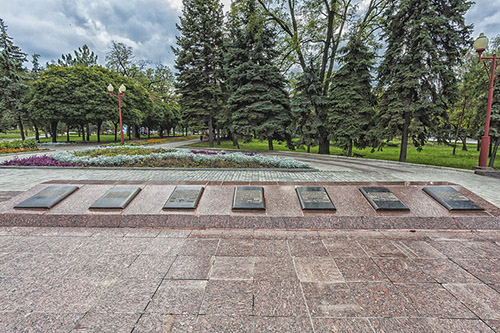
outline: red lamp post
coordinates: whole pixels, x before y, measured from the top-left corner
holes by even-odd
[[[488,154],[490,142],[489,132],[493,95],[494,85],[497,75],[498,77],[497,67],[499,67],[497,61],[499,59],[495,53],[492,57],[482,57],[483,51],[487,48],[488,44],[488,39],[482,32],[474,43],[474,47],[479,55],[479,62],[483,61],[490,80],[487,108],[485,127],[485,132],[481,139],[481,148],[479,158],[479,166],[476,168],[488,168],[487,164],[488,158]]]
[[[123,84],[119,87],[119,94],[113,94],[114,87],[110,83],[107,88],[111,97],[118,97],[119,111],[120,131],[121,145],[124,145],[123,124],[122,123],[121,102],[123,98],[126,88]]]

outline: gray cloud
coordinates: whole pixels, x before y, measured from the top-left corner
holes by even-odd
[[[98,55],[100,64],[105,64],[105,55],[112,39],[132,47],[137,60],[146,59],[173,67],[174,56],[170,46],[175,46],[176,24],[181,13],[182,0],[107,0],[0,0],[1,16],[9,27],[9,34],[14,38],[14,42],[30,55],[37,53],[41,54],[41,62],[59,59],[61,54],[71,53],[85,43]],[[466,16],[467,23],[474,24],[474,38],[482,31],[491,38],[500,34],[500,0],[477,0]],[[225,11],[229,8],[230,0],[223,0]]]

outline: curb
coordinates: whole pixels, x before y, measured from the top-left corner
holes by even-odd
[[[74,170],[74,169],[79,170],[139,170],[146,171],[150,170],[157,171],[252,171],[250,172],[259,171],[264,171],[268,172],[270,171],[277,172],[275,171],[284,172],[319,172],[319,170],[314,168],[300,168],[296,169],[274,168],[166,168],[150,167],[152,168],[144,167],[74,167],[52,166],[16,166],[0,165],[0,169],[55,169],[59,170],[63,169]]]

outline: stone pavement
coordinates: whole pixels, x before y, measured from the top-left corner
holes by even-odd
[[[227,229],[201,230],[129,228],[38,228],[0,227],[0,332],[348,332],[500,332],[500,232],[489,230],[476,231],[408,230],[333,230],[329,231],[241,230]],[[220,181],[446,181],[459,184],[500,207],[500,180],[476,175],[466,171],[369,160],[299,154],[296,158],[309,161],[321,172],[131,170],[65,169],[0,169],[0,201],[43,182],[54,180]]]
[[[493,332],[500,329],[500,232],[404,231],[263,231],[146,229],[0,228],[0,332],[315,332]]]

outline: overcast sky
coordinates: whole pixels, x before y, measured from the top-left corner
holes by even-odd
[[[124,43],[133,48],[136,60],[146,59],[172,67],[174,58],[171,47],[175,45],[175,36],[177,32],[175,25],[182,10],[182,0],[16,0],[0,0],[0,16],[8,26],[8,33],[23,50],[30,55],[36,53],[41,54],[41,63],[60,58],[61,54],[71,53],[85,43],[99,56],[98,62],[104,65],[106,52],[112,40]],[[467,24],[474,24],[474,38],[482,31],[490,37],[500,34],[500,0],[477,0],[466,16]],[[223,0],[225,11],[229,8],[230,0]]]

